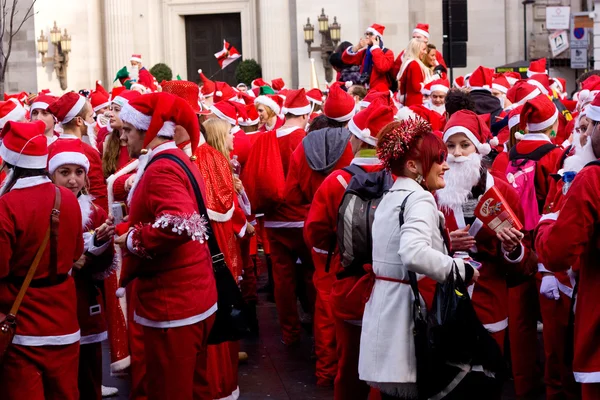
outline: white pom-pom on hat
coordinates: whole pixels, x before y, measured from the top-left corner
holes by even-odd
[[[116,297],[121,298],[125,297],[126,292],[125,288],[121,287],[116,290]]]
[[[99,80],[96,82],[100,85],[102,85],[102,81],[100,80]]]
[[[351,81],[346,81],[345,83],[345,87],[348,88],[350,88],[353,84],[353,82]]]
[[[515,139],[520,140],[521,140],[525,137],[524,136],[522,133],[518,132],[516,132],[515,135]]]
[[[202,73],[202,69],[198,69],[198,73],[201,74]]]
[[[489,154],[491,152],[491,148],[490,144],[486,143],[482,144],[478,147],[478,152],[482,155],[484,156]]]
[[[493,137],[489,142],[489,144],[493,147],[497,147],[499,145],[499,141],[497,137]]]
[[[220,91],[216,91],[215,94],[216,96],[220,97],[224,94]]]

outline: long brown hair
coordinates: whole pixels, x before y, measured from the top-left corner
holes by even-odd
[[[102,166],[104,177],[107,178],[113,174],[117,171],[118,161],[120,153],[120,131],[115,130],[109,134],[102,145],[104,145],[104,148],[102,160]]]

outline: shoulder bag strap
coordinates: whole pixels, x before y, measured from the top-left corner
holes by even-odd
[[[55,199],[53,208],[51,212],[51,216],[50,225],[47,230],[42,242],[30,267],[21,287],[10,311],[9,314],[13,319],[16,315],[29,286],[34,276],[51,236],[54,232],[58,233],[58,224],[60,212],[61,196],[59,188],[55,186]],[[56,265],[53,266],[55,273],[56,271]]]
[[[198,184],[192,172],[180,158],[172,154],[158,154],[149,161],[146,167],[147,168],[154,162],[160,159],[168,159],[178,164],[185,172],[192,186],[196,199],[198,207],[198,210],[201,216],[205,216],[210,232],[213,233],[207,210]],[[207,243],[214,263],[224,258],[217,242],[214,234],[210,234]]]
[[[417,312],[422,316],[420,305],[420,296],[416,274],[415,272],[408,270],[409,282],[414,295],[416,308]],[[408,198],[415,192],[413,191],[408,194],[402,202],[399,214],[399,222],[400,228],[404,225],[404,214]]]

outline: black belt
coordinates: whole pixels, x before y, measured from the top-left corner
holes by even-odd
[[[67,280],[69,276],[68,274],[59,274],[53,279],[49,277],[43,278],[33,279],[31,282],[30,287],[35,288],[44,288],[53,286],[61,284]],[[10,276],[0,281],[2,283],[7,283],[19,287],[23,284],[25,277],[20,277]]]

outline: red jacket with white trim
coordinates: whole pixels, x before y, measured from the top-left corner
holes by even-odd
[[[60,187],[61,197],[57,260],[57,284],[42,284],[41,279],[50,277],[50,241],[38,266],[32,283],[25,296],[18,313],[18,324],[14,343],[22,345],[62,345],[78,342],[80,337],[77,315],[77,301],[74,280],[69,274],[74,262],[78,260],[83,252],[81,212],[76,198],[68,189]],[[12,306],[22,282],[27,273],[48,228],[55,197],[55,187],[47,177],[39,177],[19,179],[11,191],[0,197],[0,312],[7,314]],[[36,287],[36,281],[40,283],[40,287]]]
[[[363,71],[363,62],[367,51],[371,51],[372,55],[373,65],[369,82],[369,89],[374,91],[387,92],[390,90],[390,82],[387,75],[392,69],[394,65],[394,53],[389,49],[385,49],[386,51],[378,47],[373,46],[369,48],[365,47],[361,49],[356,53],[353,53],[350,46],[342,55],[342,61],[347,64],[356,65],[361,65],[361,74]]]

